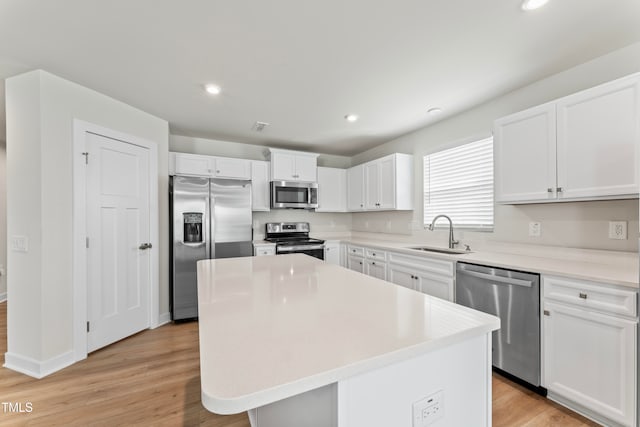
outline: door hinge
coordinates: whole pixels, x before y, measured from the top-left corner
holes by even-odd
[[[90,322],[88,321],[86,322],[87,332],[90,332]]]
[[[550,311],[548,310],[543,310],[543,314],[546,316],[550,316]]]
[[[89,248],[89,239],[90,238],[86,237],[86,248]]]
[[[88,160],[89,152],[82,152],[82,155],[85,156],[85,164],[88,164]]]

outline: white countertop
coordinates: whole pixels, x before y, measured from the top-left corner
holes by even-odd
[[[462,255],[453,255],[407,249],[413,246],[435,246],[406,241],[392,241],[353,237],[339,240],[344,243],[392,251],[409,255],[473,263],[550,275],[555,275],[585,280],[600,282],[638,289],[640,260],[637,253],[582,249],[529,245],[498,245]]]
[[[498,318],[299,254],[208,260],[198,261],[199,328],[202,401],[207,410],[221,414],[238,413],[339,381],[360,373],[398,362],[487,333],[500,327]]]

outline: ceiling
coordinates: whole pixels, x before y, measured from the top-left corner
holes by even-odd
[[[552,0],[544,8],[530,12],[521,11],[519,0],[324,0],[315,2],[295,0],[181,0],[0,0],[0,79],[34,69],[42,69],[105,94],[169,121],[172,134],[293,148],[331,154],[352,155],[462,111],[504,93],[616,49],[640,41],[640,0]],[[223,91],[213,98],[202,90],[205,83],[217,83]],[[251,130],[257,120],[270,123],[261,133]],[[0,112],[0,139],[4,139],[4,105]],[[352,124],[344,119],[345,114],[358,114],[360,119]],[[427,109],[440,106],[442,114],[428,115]]]

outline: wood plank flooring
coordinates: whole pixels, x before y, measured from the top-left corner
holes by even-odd
[[[161,426],[250,427],[247,414],[220,416],[208,412],[200,403],[200,385],[197,322],[172,324],[145,331],[93,353],[85,360],[40,380],[0,367],[0,402],[30,403],[34,406],[31,413],[8,413],[0,403],[0,426]],[[515,426],[539,427],[546,426],[594,426],[597,425],[499,376],[493,376],[493,423],[494,427]],[[6,350],[6,303],[0,303],[0,351],[3,364]]]

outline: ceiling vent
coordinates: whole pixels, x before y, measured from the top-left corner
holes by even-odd
[[[252,128],[254,131],[258,132],[262,132],[265,128],[265,127],[269,126],[269,123],[266,122],[256,121]]]

